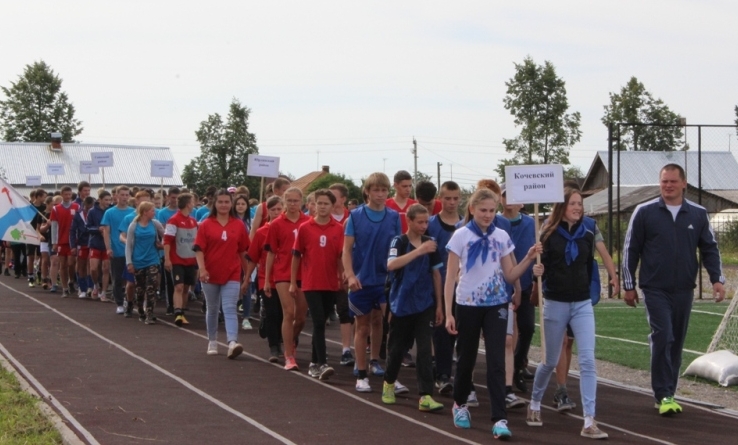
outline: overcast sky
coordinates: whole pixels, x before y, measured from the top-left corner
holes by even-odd
[[[210,113],[225,115],[234,96],[251,109],[250,130],[256,134],[261,154],[281,157],[281,170],[298,177],[324,164],[357,180],[373,171],[413,170],[412,137],[418,139],[418,170],[436,176],[436,162],[442,162],[441,177],[468,185],[482,177],[495,177],[494,168],[505,155],[502,140],[519,134],[502,102],[514,65],[529,55],[540,65],[548,59],[565,81],[571,110],[582,113],[582,141],[573,148],[569,159],[586,173],[597,150],[607,150],[607,132],[600,120],[610,92],[617,92],[633,76],[691,124],[731,124],[735,118],[738,34],[735,23],[738,7],[736,0],[686,1],[427,1],[258,1],[124,1],[49,1],[5,2],[2,9],[0,85],[9,86],[33,61],[44,60],[59,74],[85,128],[78,140],[88,143],[170,146],[181,170],[199,151],[194,132]],[[728,150],[729,129],[717,129],[704,132],[703,148]]]

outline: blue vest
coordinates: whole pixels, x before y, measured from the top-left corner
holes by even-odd
[[[384,286],[387,274],[387,259],[391,242],[396,235],[396,229],[399,219],[399,214],[391,209],[385,207],[385,214],[382,220],[378,222],[370,221],[364,209],[363,205],[351,211],[351,217],[355,235],[352,256],[353,269],[355,274],[363,286]]]

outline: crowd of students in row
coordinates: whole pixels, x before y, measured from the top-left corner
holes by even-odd
[[[381,402],[393,405],[396,395],[410,391],[396,379],[414,343],[420,411],[440,411],[444,406],[432,398],[434,391],[453,397],[452,419],[458,428],[470,428],[470,407],[479,406],[472,377],[481,335],[486,353],[486,379],[495,439],[511,437],[505,410],[525,405],[512,391],[513,386],[526,392],[526,380],[534,380],[527,425],[541,426],[541,401],[555,367],[558,387],[553,401],[558,410],[574,408],[566,393],[565,379],[571,352],[569,336],[577,339],[584,423],[581,435],[596,439],[608,437],[594,422],[596,385],[594,354],[594,316],[590,300],[591,256],[598,251],[611,278],[616,272],[596,225],[583,224],[582,196],[575,187],[565,187],[565,202],[555,205],[536,242],[533,219],[505,201],[505,193],[494,180],[481,180],[467,203],[466,215],[460,216],[461,190],[452,180],[442,184],[439,191],[430,181],[416,185],[416,201],[412,199],[412,176],[400,170],[392,183],[384,173],[369,174],[363,185],[364,203],[350,210],[347,206],[348,190],[342,183],[313,192],[305,205],[302,191],[281,177],[272,183],[266,201],[251,205],[246,187],[207,191],[208,206],[197,207],[196,195],[172,187],[157,210],[154,192],[120,186],[91,198],[89,183],[81,183],[75,200],[69,186],[53,199],[40,189],[30,196],[40,215],[32,222],[43,240],[39,250],[27,245],[29,284],[35,285],[34,256],[41,256],[39,273],[43,287],[59,293],[55,276],[60,276],[62,298],[74,295],[76,275],[79,297],[108,301],[108,278],[112,279],[112,296],[118,314],[131,318],[135,307],[140,320],[149,325],[157,322],[153,310],[161,288],[167,295],[167,311],[179,326],[184,326],[189,292],[200,285],[205,297],[208,355],[219,355],[217,339],[219,316],[224,320],[230,360],[244,351],[238,341],[239,307],[243,307],[244,329],[249,328],[252,274],[258,301],[263,308],[259,331],[267,340],[271,363],[284,359],[284,369],[299,370],[295,352],[309,312],[313,326],[309,375],[326,381],[335,371],[326,358],[325,326],[336,310],[342,338],[341,365],[354,366],[357,392],[372,392],[368,374],[383,376]],[[527,358],[534,328],[534,309],[530,301],[535,276],[544,276],[546,300],[546,359],[532,375],[527,369]],[[386,370],[379,363],[386,343]],[[539,254],[542,264],[532,265]]]

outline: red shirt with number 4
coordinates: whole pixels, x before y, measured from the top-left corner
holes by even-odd
[[[228,223],[224,226],[219,223],[216,217],[207,217],[201,223],[195,239],[195,250],[203,251],[205,267],[209,275],[208,283],[212,284],[223,285],[230,281],[240,282],[242,269],[240,256],[248,250],[250,244],[248,234],[242,221],[230,216]]]
[[[329,223],[322,225],[317,223],[315,219],[311,219],[300,226],[298,230],[293,249],[295,255],[301,256],[302,287],[303,291],[339,291],[338,268],[338,261],[341,255],[344,242],[343,225],[330,218]]]
[[[284,213],[270,223],[270,228],[267,237],[265,248],[268,252],[272,252],[275,256],[271,273],[271,278],[275,282],[289,282],[291,279],[291,272],[292,250],[299,227],[311,218],[301,212],[298,220],[294,222],[289,220]],[[296,279],[300,280],[300,273]]]

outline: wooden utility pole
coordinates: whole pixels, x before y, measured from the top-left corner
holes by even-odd
[[[417,151],[417,143],[415,138],[413,136],[413,148],[412,152],[414,157],[414,166],[413,187],[413,198],[416,198],[415,190],[418,176],[417,163],[418,158]]]
[[[438,162],[437,163],[437,184],[438,190],[440,193],[441,185],[441,169],[442,163]]]

